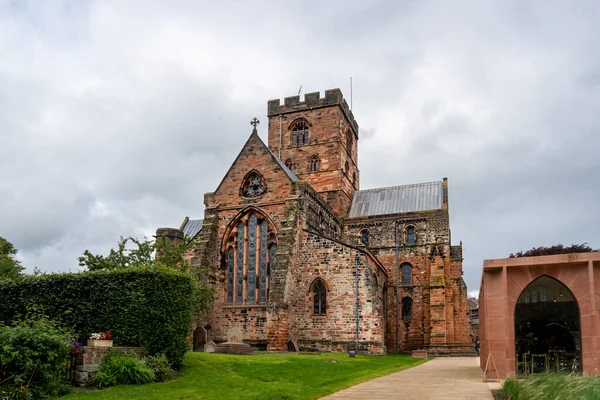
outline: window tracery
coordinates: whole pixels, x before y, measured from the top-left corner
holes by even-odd
[[[254,212],[250,213],[240,219],[230,228],[233,241],[228,241],[224,264],[226,268],[226,284],[225,288],[227,304],[248,304],[265,303],[268,299],[270,276],[270,268],[275,261],[277,248],[276,241],[276,234],[270,229],[267,219]]]
[[[245,197],[259,197],[265,194],[267,190],[265,182],[263,177],[257,171],[253,171],[247,175],[243,182],[241,191],[241,195]]]
[[[292,145],[303,145],[308,144],[309,140],[309,123],[305,120],[299,120],[294,123],[292,130]]]

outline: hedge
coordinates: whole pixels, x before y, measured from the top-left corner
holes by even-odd
[[[87,339],[91,333],[110,331],[113,335],[114,344],[118,346],[141,346],[151,355],[164,353],[175,368],[181,366],[188,344],[187,336],[190,329],[194,287],[194,283],[190,275],[170,269],[153,267],[132,267],[117,270],[53,274],[38,276],[28,276],[12,281],[0,281],[0,322],[8,324],[20,316],[25,315],[31,306],[40,307],[49,318],[56,320],[72,330],[80,339]]]

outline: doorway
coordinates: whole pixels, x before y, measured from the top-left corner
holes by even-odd
[[[562,373],[581,372],[581,343],[580,314],[577,301],[569,289],[559,281],[548,276],[544,275],[531,282],[523,291],[517,301],[514,314],[515,330],[515,344],[517,367],[517,375],[521,376],[530,374],[547,372]]]

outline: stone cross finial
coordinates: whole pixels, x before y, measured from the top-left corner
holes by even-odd
[[[250,123],[252,126],[253,124],[253,129],[252,133],[257,133],[257,129],[256,127],[260,122],[255,116]]]

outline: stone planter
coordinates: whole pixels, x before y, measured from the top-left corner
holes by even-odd
[[[87,343],[89,347],[112,347],[113,345],[113,340],[106,340],[92,339],[88,339]]]

